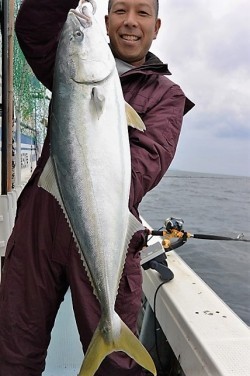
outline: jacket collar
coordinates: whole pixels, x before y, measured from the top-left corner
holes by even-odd
[[[148,52],[146,56],[146,59],[144,64],[138,67],[134,68],[133,68],[122,74],[121,73],[121,77],[124,77],[135,73],[148,74],[157,73],[161,75],[171,75],[171,73],[168,68],[168,65],[163,63],[157,56],[150,52]]]

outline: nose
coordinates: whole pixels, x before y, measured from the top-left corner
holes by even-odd
[[[127,13],[125,18],[124,21],[124,25],[126,26],[133,27],[137,27],[138,25],[137,16],[136,18],[136,13],[132,11],[131,11]]]

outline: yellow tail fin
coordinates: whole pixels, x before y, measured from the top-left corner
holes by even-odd
[[[126,325],[125,323],[121,321],[121,332],[119,338],[114,341],[108,344],[104,339],[98,326],[96,330],[86,353],[78,376],[93,376],[99,367],[104,358],[109,354],[115,351],[122,351],[126,353],[144,368],[151,372],[155,376],[156,376],[156,369],[153,361],[151,357],[145,348],[138,339]]]

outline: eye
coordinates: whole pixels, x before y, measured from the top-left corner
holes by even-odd
[[[145,17],[146,17],[150,16],[149,12],[142,10],[141,9],[138,13],[140,16]]]
[[[124,14],[125,12],[125,10],[123,9],[118,9],[113,12],[116,14]]]
[[[83,38],[83,34],[80,30],[76,30],[78,31],[75,31],[74,36],[76,39],[82,39]]]

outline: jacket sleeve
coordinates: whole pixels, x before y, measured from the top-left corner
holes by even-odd
[[[15,29],[19,44],[27,60],[38,80],[42,82],[48,89],[52,90],[53,73],[55,58],[60,32],[66,19],[69,9],[77,7],[78,0],[24,0],[19,10],[16,20]]]
[[[129,205],[130,209],[133,214],[138,216],[138,206],[145,194],[157,185],[169,167],[174,157],[181,129],[184,109],[186,98],[179,86],[173,85],[152,108],[146,111],[142,118],[146,126],[146,132],[141,132],[132,128],[129,129],[130,144],[131,152],[132,176]]]

